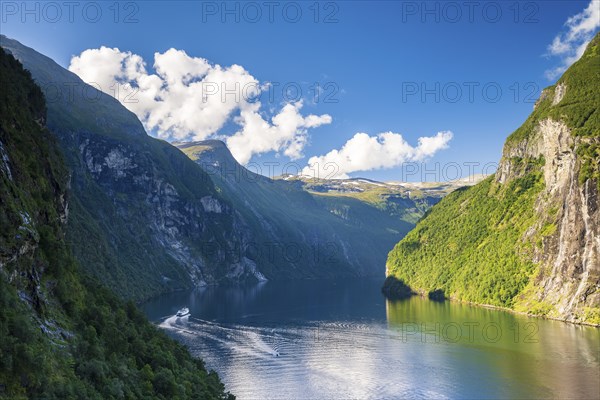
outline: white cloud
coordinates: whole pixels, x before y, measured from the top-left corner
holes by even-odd
[[[422,137],[418,139],[418,145],[413,147],[403,138],[401,134],[390,132],[381,133],[376,136],[370,136],[365,133],[357,133],[349,140],[339,150],[335,149],[322,156],[311,157],[308,161],[308,165],[303,169],[302,174],[314,177],[325,178],[347,178],[349,173],[355,172],[397,167],[406,162],[421,161],[432,156],[437,152],[448,147],[448,143],[454,135],[449,131],[442,131],[431,137]]]
[[[243,128],[225,140],[227,145],[236,159],[243,164],[247,163],[253,154],[282,150],[285,155],[294,160],[303,157],[302,152],[307,142],[307,129],[331,123],[332,119],[329,115],[310,115],[303,117],[299,112],[302,106],[302,101],[297,103],[285,105],[279,113],[269,122],[260,115],[258,105],[254,104],[241,110],[240,116],[236,118],[236,122]]]
[[[600,26],[600,0],[591,0],[587,7],[581,12],[567,19],[565,23],[566,31],[559,33],[548,47],[548,55],[561,57],[561,64],[558,66],[546,71],[545,74],[548,79],[553,80],[561,74],[571,65],[582,56],[588,43],[592,39],[595,32]]]
[[[101,47],[100,49],[89,49],[72,58],[69,69],[81,77],[85,82],[90,83],[121,101],[123,105],[138,116],[148,131],[153,131],[163,139],[183,141],[202,140],[219,135],[221,129],[232,119],[241,129],[231,136],[225,138],[235,157],[242,163],[247,163],[253,155],[270,151],[281,152],[291,158],[300,158],[307,141],[308,129],[331,123],[330,115],[309,115],[304,117],[300,113],[302,102],[287,104],[269,121],[260,114],[262,104],[256,99],[268,84],[262,84],[241,66],[235,64],[228,67],[210,64],[206,59],[188,56],[184,51],[171,48],[163,53],[154,53],[153,73],[149,73],[141,56],[128,52],[123,52],[116,48]]]

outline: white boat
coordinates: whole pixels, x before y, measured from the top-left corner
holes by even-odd
[[[190,312],[188,308],[186,307],[185,307],[181,309],[176,313],[176,317],[181,318],[186,317],[190,315]]]

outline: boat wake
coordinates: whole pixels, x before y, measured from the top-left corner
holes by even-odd
[[[240,356],[260,359],[278,357],[283,355],[284,340],[282,335],[274,329],[260,328],[243,325],[226,325],[187,316],[181,317],[173,316],[164,317],[159,327],[176,333],[189,340],[183,340],[191,347],[196,347],[201,343],[215,345],[230,353],[236,353]]]
[[[165,317],[162,321],[158,326],[161,328],[169,330],[174,330],[178,331],[185,332],[188,324],[189,319],[189,315],[183,316],[172,315],[172,316]]]

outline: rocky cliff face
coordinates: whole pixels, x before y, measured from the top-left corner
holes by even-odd
[[[600,34],[590,42],[582,57],[568,69],[555,85],[544,90],[529,117],[506,141],[498,170],[494,176],[468,189],[456,191],[443,199],[392,251],[388,260],[388,274],[408,285],[414,290],[425,293],[442,289],[447,296],[460,300],[512,308],[518,311],[574,322],[600,325],[600,216],[598,194],[600,190],[600,91]]]
[[[79,150],[79,163],[104,193],[108,194],[117,218],[124,222],[128,230],[135,231],[142,226],[149,231],[150,241],[157,245],[183,267],[194,285],[199,286],[216,283],[223,278],[236,281],[252,278],[262,278],[251,261],[244,256],[248,240],[248,229],[240,220],[236,212],[214,190],[210,179],[198,171],[194,174],[196,189],[192,196],[185,192],[190,188],[175,185],[179,183],[160,173],[161,167],[151,153],[144,154],[137,146],[108,139],[79,134],[73,137],[73,146]],[[171,162],[185,162],[175,150],[161,143],[162,151],[167,152]],[[142,248],[147,244],[139,243]],[[164,276],[167,280],[173,277]]]
[[[537,121],[530,136],[517,142],[507,144],[496,177],[500,184],[523,176],[529,172],[518,165],[522,159],[543,159],[544,190],[540,194],[535,206],[537,221],[526,233],[523,239],[529,241],[541,240],[531,255],[532,260],[539,265],[539,271],[528,294],[517,303],[517,308],[526,310],[533,301],[541,303],[548,311],[547,316],[575,322],[588,319],[588,314],[595,312],[600,306],[600,213],[598,201],[598,186],[593,179],[582,179],[582,161],[578,155],[583,147],[600,147],[600,131],[595,136],[585,137],[576,136],[563,120],[548,117]],[[551,107],[559,107],[569,89],[564,82],[544,91],[536,108],[543,102],[551,102]]]
[[[48,126],[57,137],[72,175],[71,183],[72,191],[71,211],[68,221],[67,237],[77,258],[86,270],[124,297],[140,299],[165,291],[220,282],[265,279],[248,253],[251,233],[236,211],[217,192],[210,177],[178,150],[167,143],[147,136],[139,120],[116,100],[88,85],[50,59],[2,35],[0,45],[22,62],[45,93],[48,100]]]

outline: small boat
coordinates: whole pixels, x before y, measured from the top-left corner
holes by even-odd
[[[176,313],[176,317],[181,318],[186,317],[190,315],[190,312],[188,308],[186,307],[185,307],[181,309]]]

